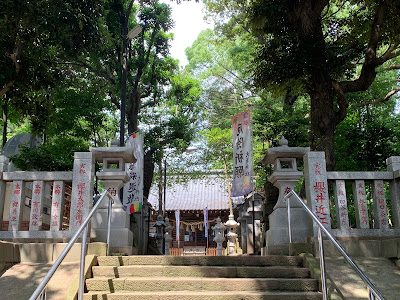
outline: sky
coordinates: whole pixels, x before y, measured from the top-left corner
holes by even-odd
[[[190,1],[183,1],[179,4],[176,4],[176,1],[171,2],[170,0],[161,0],[160,2],[169,4],[172,8],[172,17],[175,22],[175,27],[171,30],[174,34],[174,39],[171,44],[171,48],[170,52],[172,57],[179,60],[179,66],[185,66],[187,62],[185,51],[187,47],[191,46],[194,41],[202,30],[212,27],[211,24],[207,24],[203,17],[202,9],[203,5],[201,2],[197,3],[194,0]]]

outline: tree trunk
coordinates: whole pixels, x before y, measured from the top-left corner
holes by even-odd
[[[130,95],[130,103],[129,108],[127,112],[128,122],[128,131],[129,135],[133,133],[138,131],[138,119],[140,107],[141,99],[139,92],[136,90],[137,91],[133,91]]]
[[[6,97],[4,97],[3,112],[3,127],[2,142],[2,146],[3,148],[7,141],[7,137],[8,119],[8,98]]]
[[[334,138],[336,127],[336,113],[334,108],[336,95],[332,85],[332,81],[327,72],[318,72],[312,76],[312,85],[308,93],[309,93],[311,100],[311,149],[315,151],[324,151],[326,155],[327,170],[331,171],[335,168],[334,143]]]

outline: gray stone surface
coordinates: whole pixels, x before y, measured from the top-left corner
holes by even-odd
[[[5,201],[6,187],[6,183],[2,180],[0,180],[0,224],[2,224],[3,220],[3,214]],[[2,155],[0,155],[0,179],[2,178],[3,174],[8,168],[8,158]]]
[[[340,229],[348,229],[349,227],[349,223],[348,210],[346,193],[345,182],[344,180],[336,180],[334,186],[335,203],[336,209],[337,227]]]
[[[329,199],[325,156],[325,152],[309,152],[304,156],[305,172],[305,185],[308,204],[312,212],[314,212],[324,226],[329,229],[331,228],[330,212],[329,207]],[[317,225],[313,224],[314,236],[317,236]]]
[[[96,161],[103,162],[104,159],[107,158],[115,159],[122,158],[125,163],[134,163],[136,160],[134,156],[134,149],[130,147],[91,147],[90,146],[89,151],[94,154],[94,157]]]
[[[32,294],[53,264],[42,264],[20,263],[7,270],[0,278],[1,299],[24,300],[29,299]],[[65,295],[70,284],[74,278],[79,272],[79,265],[78,261],[73,263],[63,263],[58,270],[57,270],[47,286],[47,299],[56,300],[64,300]]]
[[[389,229],[388,216],[388,212],[386,204],[385,192],[384,188],[384,184],[383,180],[374,180],[372,186],[373,201],[374,217],[374,228]]]
[[[41,243],[24,243],[19,245],[21,262],[28,263],[41,263],[52,262],[53,260],[53,244]]]
[[[399,170],[400,170],[400,156],[393,156],[386,159],[387,170],[390,172],[393,172]]]
[[[71,200],[70,221],[70,225],[69,230],[74,233],[82,223],[88,214],[92,206],[93,198],[93,194],[94,164],[93,154],[90,152],[75,152],[74,159],[72,190]]]
[[[20,180],[29,181],[40,180],[47,181],[58,180],[67,181],[71,181],[73,176],[73,172],[56,172],[38,171],[34,172],[22,171],[16,171],[12,172],[4,172],[3,175],[3,179],[7,181]]]
[[[309,228],[309,221],[307,217],[307,214],[305,210],[301,208],[291,208],[291,226],[294,228]],[[281,227],[288,228],[288,222],[287,209],[279,209],[270,214],[269,218],[270,222],[273,222],[276,226],[277,227]]]
[[[353,258],[356,263],[383,295],[386,300],[399,300],[400,280],[400,268],[388,259],[380,258],[366,258]],[[366,285],[356,273],[343,258],[328,258],[326,261],[326,269],[327,273],[344,296],[346,300],[368,299],[368,295]]]
[[[44,187],[44,181],[40,180],[40,181],[35,180],[33,183],[31,203],[30,220],[29,227],[29,231],[37,231],[42,228],[43,217]]]
[[[350,171],[352,172],[340,171],[330,171],[332,172],[327,172],[327,178],[330,180],[389,180],[393,179],[393,172],[378,172],[380,171],[374,172],[370,171],[362,172],[358,172]]]
[[[110,247],[132,247],[133,245],[133,233],[127,228],[111,228],[110,239]],[[98,228],[94,229],[93,227],[90,234],[92,242],[102,242],[107,241],[107,229]],[[130,254],[132,253],[127,253]]]
[[[353,189],[354,203],[356,214],[356,222],[357,228],[364,229],[369,229],[369,222],[368,211],[366,195],[365,186],[365,181],[363,180],[355,180],[353,184]]]
[[[400,229],[400,180],[398,179],[397,179],[390,182],[390,190],[391,200],[392,216],[392,220],[393,224],[396,229]]]
[[[64,196],[65,188],[64,181],[54,181],[53,186],[52,199],[51,212],[50,231],[52,232],[59,231],[62,227],[63,210],[64,200]]]
[[[130,224],[129,214],[128,216],[125,211],[120,207],[113,207],[112,209],[111,222],[111,227],[114,228],[129,228]],[[99,228],[106,229],[108,224],[108,211],[107,209],[99,208],[97,212],[94,215],[91,221],[92,228],[96,229]],[[122,213],[126,214],[122,215]],[[124,216],[127,215],[128,217]],[[121,215],[123,216],[122,218]]]
[[[12,232],[17,232],[20,228],[22,220],[22,207],[24,206],[25,196],[25,185],[23,181],[19,180],[13,182],[12,189],[12,193],[10,205],[10,211],[9,215],[10,217],[8,230]]]

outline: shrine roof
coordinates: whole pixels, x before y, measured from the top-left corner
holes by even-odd
[[[177,177],[171,176],[166,179],[171,183],[167,184],[166,195],[166,211],[173,211],[178,209],[183,210],[202,210],[206,207],[210,210],[229,210],[229,201],[226,182],[222,174],[214,175],[215,174],[208,175],[195,179],[191,179],[185,182],[178,182]],[[158,187],[156,183],[151,190],[148,200],[154,209],[158,209],[159,200],[158,197]],[[234,206],[239,197],[233,199]]]

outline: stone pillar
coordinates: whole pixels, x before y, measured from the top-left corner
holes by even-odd
[[[224,236],[224,232],[225,228],[224,225],[222,225],[220,217],[218,217],[216,221],[216,225],[212,227],[212,229],[214,232],[214,236],[215,236],[213,240],[217,243],[217,256],[222,256],[222,244],[225,239]]]
[[[150,206],[146,199],[145,201],[144,199],[142,207],[142,211],[143,217],[142,215],[143,221],[143,225],[141,229],[141,234],[142,238],[140,240],[140,249],[139,254],[147,254],[148,248],[149,226],[148,227],[149,221],[149,206]]]
[[[247,197],[245,201],[246,205],[245,204],[246,211],[243,215],[244,220],[247,225],[246,232],[247,230],[247,252],[245,253],[252,254],[257,254],[261,247],[261,228],[260,221],[262,210],[262,197],[259,193],[255,193],[253,198],[253,193],[251,196]]]
[[[3,221],[4,208],[5,198],[6,184],[1,178],[0,181],[0,227]],[[0,171],[1,177],[3,172],[7,172],[8,170],[8,165],[9,161],[8,158],[3,155],[1,155],[0,158]]]
[[[253,222],[251,212],[247,211],[246,215],[244,216],[245,220],[247,236],[247,243],[246,241],[247,247],[247,254],[253,254],[254,252],[253,230]]]
[[[234,216],[231,214],[230,213],[228,221],[223,225],[226,227],[227,227],[227,231],[228,231],[226,236],[228,245],[227,244],[228,250],[228,255],[234,255],[237,253],[236,248],[236,237],[237,239],[236,228],[241,224],[237,223],[234,219]]]
[[[297,170],[297,160],[303,157],[309,150],[309,148],[301,147],[288,147],[288,141],[282,137],[279,147],[269,148],[263,160],[263,164],[274,164],[274,171],[268,180],[279,189],[279,197],[273,211],[269,216],[269,229],[267,232],[267,254],[278,254],[284,251],[288,251],[289,242],[288,231],[288,223],[286,203],[283,202],[283,197],[292,190],[303,174],[303,173]],[[292,222],[292,242],[304,242],[309,235],[309,225],[306,211],[301,206],[296,200],[290,201]]]
[[[37,231],[42,230],[43,209],[44,191],[44,181],[40,180],[35,180],[34,182],[33,180],[32,195],[31,203],[30,222],[29,231]]]
[[[133,253],[133,234],[130,228],[130,215],[125,212],[121,199],[119,198],[120,190],[129,179],[129,177],[125,169],[125,164],[136,162],[133,153],[133,148],[129,147],[123,147],[114,146],[110,147],[89,148],[94,156],[96,161],[103,163],[103,170],[96,174],[100,181],[113,196],[115,201],[112,207],[110,246],[110,252],[126,253],[130,255]],[[108,208],[109,203],[108,199],[104,199],[102,203],[93,217],[91,223],[92,227],[91,232],[92,241],[103,242],[107,242]]]
[[[241,236],[241,246],[243,253],[247,253],[247,226],[246,219],[244,215],[247,213],[247,209],[245,209],[245,205],[244,207],[243,205],[239,211],[239,215],[238,220],[240,222]]]
[[[386,201],[384,188],[384,184],[383,180],[374,180],[372,188],[373,196],[374,219],[374,228],[387,229],[389,229],[389,225],[388,221]]]
[[[65,188],[64,181],[59,180],[61,181],[54,181],[53,183],[52,202],[51,209],[51,213],[50,218],[51,216],[50,227],[50,232],[54,232],[58,231],[62,229],[62,223],[64,200],[64,192]]]
[[[8,231],[12,231],[15,232],[20,230],[21,226],[22,218],[22,208],[24,204],[25,196],[25,185],[24,181],[20,180],[15,180],[17,181],[13,181],[12,188],[12,193],[10,207],[10,212],[9,217],[10,215]]]
[[[165,221],[165,226],[166,224],[165,231],[166,229],[165,238],[165,255],[169,255],[169,249],[171,248],[172,244],[172,232],[174,227],[170,225],[168,216],[167,218],[166,216]]]
[[[72,188],[69,231],[74,234],[81,225],[83,221],[87,216],[92,207],[93,199],[93,182],[95,169],[94,164],[93,154],[89,152],[75,152],[74,157]]]
[[[392,210],[392,221],[396,229],[400,229],[400,156],[393,156],[386,160],[387,167],[387,171],[394,173],[394,178],[390,185],[391,202]]]
[[[325,152],[310,152],[304,155],[305,173],[305,185],[308,205],[325,227],[330,230],[331,226],[329,203],[329,199],[327,177],[326,169]],[[317,236],[318,225],[313,222],[313,226],[314,236]]]

